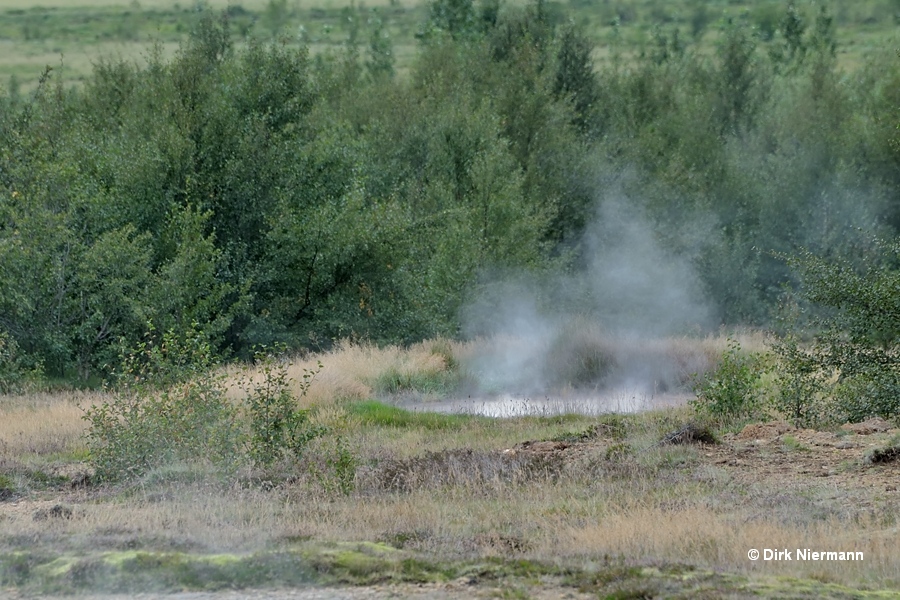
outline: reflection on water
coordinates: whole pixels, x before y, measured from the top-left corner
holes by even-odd
[[[592,416],[610,413],[627,413],[683,405],[693,398],[692,394],[684,393],[652,394],[626,390],[609,390],[590,394],[536,397],[506,394],[437,401],[408,401],[398,405],[408,410],[430,412],[468,414],[502,418],[526,416],[553,416],[565,414],[580,414]]]

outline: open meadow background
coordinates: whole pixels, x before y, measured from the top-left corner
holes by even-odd
[[[364,2],[301,0],[207,0],[202,2],[157,0],[129,1],[3,0],[0,4],[0,81],[14,75],[18,84],[31,89],[46,65],[64,69],[64,77],[71,82],[81,82],[90,74],[93,62],[111,55],[141,61],[151,44],[157,44],[170,56],[195,24],[199,10],[205,8],[228,11],[239,38],[255,37],[265,39],[281,36],[292,42],[305,42],[313,53],[338,50],[351,36],[352,22],[364,33],[380,20],[384,34],[390,36],[400,72],[407,71],[416,53],[416,36],[423,31],[427,17],[426,3],[410,0],[371,0]],[[706,52],[714,51],[721,20],[730,18],[755,28],[763,44],[775,38],[787,3],[771,0],[756,2],[679,0],[675,2],[574,0],[568,2],[546,1],[546,9],[581,26],[595,45],[594,61],[608,61],[615,52],[627,56],[650,47],[658,29],[667,32],[677,30],[684,41],[699,41]],[[826,6],[835,19],[839,64],[845,68],[860,68],[866,56],[877,50],[896,32],[898,7],[894,0],[869,0],[860,2],[797,2],[799,8]],[[502,6],[525,6],[524,0],[508,0]]]

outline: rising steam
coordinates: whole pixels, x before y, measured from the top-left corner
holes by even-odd
[[[583,238],[585,261],[574,273],[541,277],[501,277],[485,284],[479,297],[464,312],[465,331],[470,337],[482,336],[488,339],[484,351],[473,357],[467,367],[485,393],[546,394],[562,389],[628,389],[645,395],[683,389],[691,372],[704,368],[707,357],[683,353],[684,345],[676,349],[671,336],[706,331],[713,323],[713,309],[705,299],[702,285],[688,257],[674,255],[663,248],[646,218],[637,209],[614,197],[600,203],[595,219]]]

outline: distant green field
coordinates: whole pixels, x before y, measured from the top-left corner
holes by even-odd
[[[99,58],[114,56],[139,61],[152,44],[160,44],[164,54],[172,54],[196,21],[202,7],[227,12],[236,40],[280,37],[309,46],[313,54],[340,48],[349,39],[354,21],[361,46],[366,46],[374,23],[380,21],[392,41],[399,71],[403,73],[414,57],[417,38],[427,19],[427,2],[414,0],[223,0],[174,2],[170,0],[0,0],[0,84],[13,78],[24,90],[33,86],[46,66],[61,69],[66,82],[82,82]],[[712,52],[722,23],[729,19],[752,26],[763,46],[774,38],[788,3],[778,0],[753,2],[728,0],[702,2],[695,0],[573,0],[561,1],[549,0],[544,6],[557,20],[570,20],[584,28],[596,42],[598,61],[611,54],[614,47],[625,57],[651,44],[657,31],[671,36],[674,29],[685,43],[697,43],[705,52]],[[841,66],[852,69],[860,65],[867,53],[890,43],[900,21],[900,0],[871,0],[859,2],[826,2],[835,23],[839,45],[838,53]],[[796,3],[810,27],[817,9],[811,2]],[[525,0],[508,0],[502,5],[506,11],[525,4]]]

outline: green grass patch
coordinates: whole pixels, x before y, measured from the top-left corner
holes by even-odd
[[[90,458],[90,450],[85,446],[81,446],[70,450],[45,454],[42,458],[47,462],[73,463],[78,462],[87,462]]]
[[[789,435],[784,435],[781,440],[783,448],[787,451],[810,451],[809,447],[804,444],[797,439],[793,436]]]
[[[4,474],[0,474],[0,501],[6,501],[13,498],[17,489],[15,482],[12,478]]]
[[[60,487],[71,483],[71,479],[67,476],[51,473],[38,469],[29,472],[27,477],[31,485],[34,489],[51,489]]]
[[[583,442],[599,438],[606,438],[616,440],[623,440],[628,436],[629,428],[629,422],[634,420],[627,415],[611,414],[602,416],[597,419],[591,419],[592,424],[588,428],[575,431],[569,431],[553,437],[550,441],[571,442]],[[586,418],[582,417],[572,422],[581,423]]]
[[[366,401],[349,405],[348,409],[351,414],[359,418],[364,425],[372,425],[382,427],[409,428],[419,428],[429,430],[458,430],[468,424],[479,421],[485,421],[485,417],[457,414],[446,414],[426,412],[416,412],[392,406],[376,401]]]

